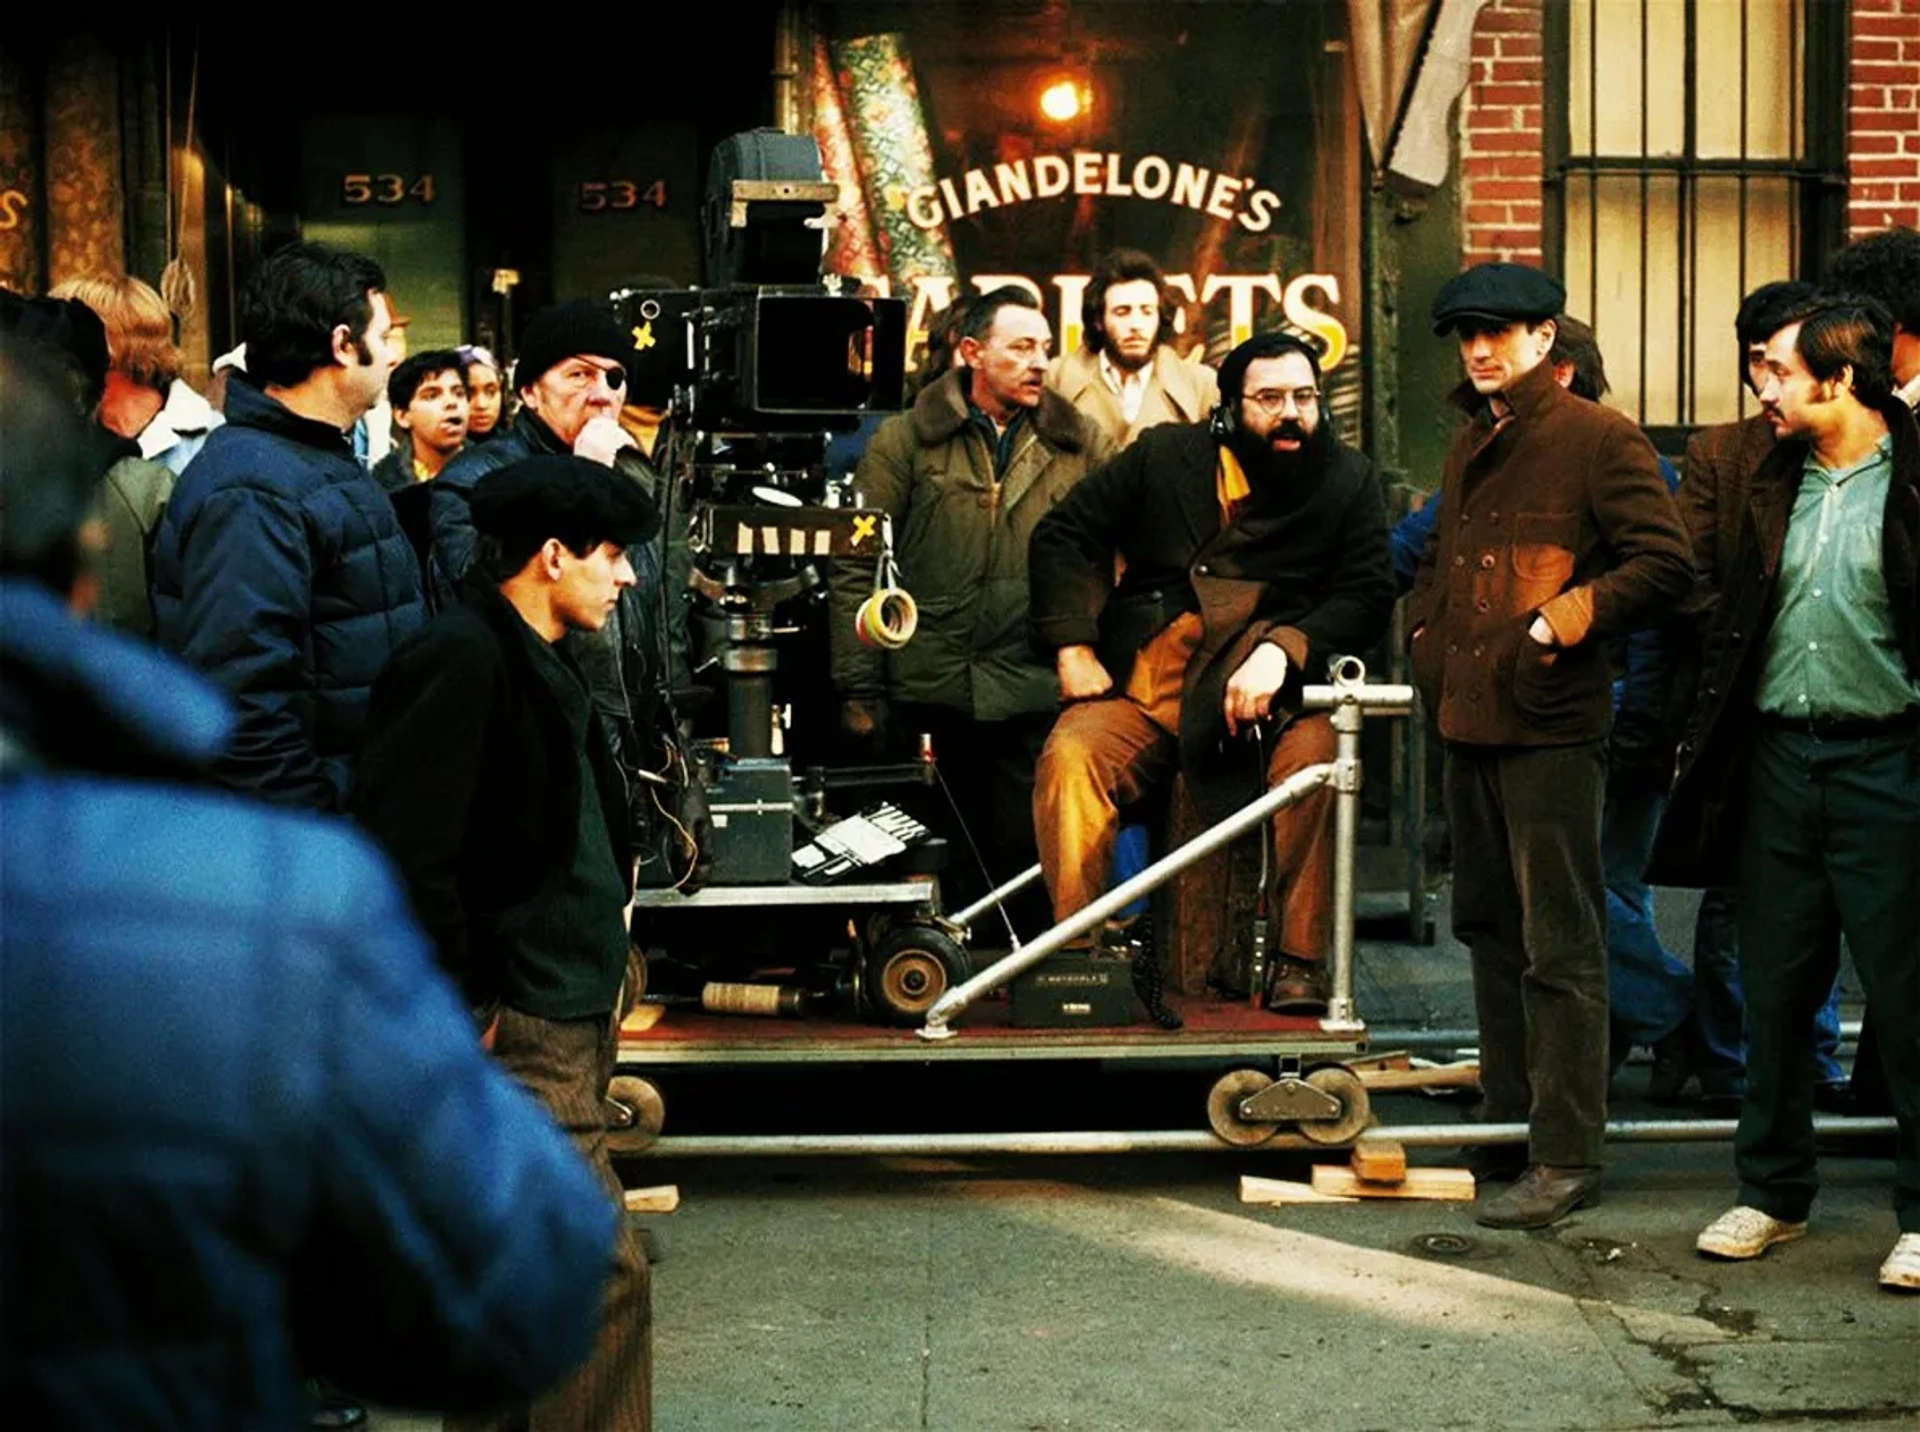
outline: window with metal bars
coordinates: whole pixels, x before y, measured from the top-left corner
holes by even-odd
[[[1742,380],[1733,320],[1743,293],[1768,280],[1815,276],[1844,238],[1845,7],[1827,0],[1548,0],[1543,17],[1546,55],[1544,253],[1567,283],[1569,312],[1592,322],[1606,360],[1613,399],[1670,449],[1694,426],[1734,420],[1755,410]]]

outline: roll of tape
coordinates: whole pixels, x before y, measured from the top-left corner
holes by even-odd
[[[905,589],[889,587],[875,592],[859,607],[855,621],[856,634],[862,644],[886,650],[896,650],[907,644],[916,632],[918,619],[917,604]]]

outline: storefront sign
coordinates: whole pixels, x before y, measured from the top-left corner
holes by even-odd
[[[1327,309],[1341,301],[1340,277],[1331,273],[1303,273],[1283,282],[1280,273],[1212,274],[1197,286],[1191,274],[1168,274],[1168,286],[1202,308],[1224,299],[1229,327],[1229,346],[1238,345],[1261,327],[1273,327],[1261,310],[1277,303],[1286,322],[1324,344],[1322,367],[1331,372],[1349,352],[1349,338],[1344,324]],[[1025,289],[1053,313],[1056,353],[1077,351],[1083,329],[1083,302],[1089,274],[1050,275],[1043,283],[1021,274],[978,274],[969,283],[980,294],[1010,283]],[[921,276],[911,280],[910,336],[916,348],[924,340],[929,319],[953,301],[959,281],[947,276]],[[869,287],[885,297],[892,287],[886,278],[868,278]],[[1205,347],[1197,335],[1175,342],[1180,351]]]
[[[1047,154],[965,171],[958,179],[944,178],[908,191],[905,201],[909,218],[917,227],[928,229],[993,208],[1068,195],[1142,199],[1183,206],[1257,234],[1269,231],[1281,196],[1251,179],[1149,154],[1131,161],[1120,152],[1076,150],[1067,156]]]

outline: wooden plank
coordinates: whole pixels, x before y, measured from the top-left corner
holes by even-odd
[[[1358,1074],[1376,1073],[1390,1071],[1403,1071],[1412,1068],[1411,1054],[1406,1051],[1395,1051],[1350,1058],[1344,1062],[1348,1068]]]
[[[623,1200],[627,1212],[670,1213],[677,1209],[680,1199],[678,1188],[674,1184],[624,1190]]]
[[[1405,1179],[1398,1183],[1375,1183],[1360,1179],[1350,1166],[1320,1164],[1313,1167],[1311,1188],[1321,1193],[1366,1198],[1395,1198],[1452,1201],[1471,1201],[1475,1195],[1475,1179],[1468,1169],[1416,1167],[1407,1169]]]
[[[1480,1073],[1478,1063],[1459,1064],[1398,1070],[1362,1071],[1359,1077],[1370,1092],[1478,1087]]]
[[[1240,1202],[1267,1205],[1343,1203],[1357,1203],[1357,1198],[1318,1192],[1308,1184],[1243,1175],[1240,1184]]]
[[[1398,1183],[1404,1181],[1408,1172],[1407,1160],[1404,1146],[1396,1140],[1363,1137],[1352,1146],[1351,1167],[1358,1177],[1369,1182],[1384,1183]]]

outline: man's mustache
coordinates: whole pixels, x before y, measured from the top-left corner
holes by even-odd
[[[1293,421],[1283,421],[1270,430],[1268,437],[1269,443],[1283,438],[1305,443],[1309,435],[1302,425]]]

